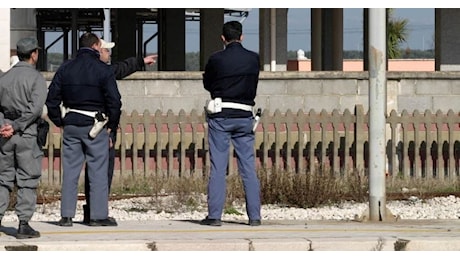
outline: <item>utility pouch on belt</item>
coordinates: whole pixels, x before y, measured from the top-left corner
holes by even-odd
[[[205,108],[207,112],[211,114],[218,113],[222,111],[222,99],[220,98],[214,98],[216,99],[208,100],[207,99],[206,104]]]
[[[100,112],[97,112],[94,118],[94,124],[89,133],[89,135],[91,138],[95,138],[101,131],[107,123],[108,121],[108,117],[104,116],[106,115]]]

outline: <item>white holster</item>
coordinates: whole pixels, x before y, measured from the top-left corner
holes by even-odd
[[[253,112],[253,107],[249,105],[239,103],[231,102],[222,102],[222,98],[216,98],[212,100],[207,100],[205,106],[205,110],[210,114],[218,113],[222,111],[222,108],[229,108],[238,109],[246,111]]]
[[[103,114],[102,114],[104,119],[101,121],[99,121],[95,116],[94,120],[94,124],[89,133],[89,135],[91,138],[95,138],[101,131],[107,123],[108,121],[108,117]]]

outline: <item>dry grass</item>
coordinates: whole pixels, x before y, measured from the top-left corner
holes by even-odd
[[[368,180],[365,175],[357,171],[341,175],[332,173],[328,170],[319,170],[313,174],[307,173],[289,173],[278,170],[262,170],[257,173],[260,179],[262,204],[273,204],[305,208],[317,207],[347,201],[368,202]],[[161,176],[150,176],[142,178],[135,178],[115,179],[112,188],[112,196],[150,196],[154,198],[174,194],[176,205],[186,205],[190,207],[198,206],[202,197],[196,195],[202,195],[207,193],[207,175],[196,177],[175,177],[169,178]],[[386,193],[401,193],[426,198],[436,193],[443,194],[451,192],[460,192],[460,186],[458,181],[425,180],[396,178],[387,180],[386,187]],[[226,210],[232,210],[232,204],[244,202],[245,197],[240,176],[236,174],[232,174],[227,177],[227,191]],[[49,187],[41,185],[38,190],[38,197],[45,201],[55,199],[60,195],[60,187]],[[10,207],[15,204],[15,190],[10,197]],[[83,192],[83,185],[80,185],[80,191]]]
[[[338,202],[345,200],[364,201],[367,188],[367,180],[363,181],[358,174],[352,174],[345,176],[338,176],[327,171],[321,172],[319,171],[313,174],[305,174],[274,172],[269,173],[267,172],[258,173],[261,181],[262,199],[263,203],[270,204],[275,204],[305,208],[315,207]]]
[[[258,171],[261,187],[261,194],[262,204],[275,204],[307,208],[310,207],[315,207],[349,199],[360,202],[366,200],[367,189],[367,179],[361,179],[359,174],[351,174],[347,176],[337,177],[331,174],[324,174],[319,172],[316,174],[295,174],[278,171]],[[179,203],[185,203],[191,205],[195,203],[194,198],[196,194],[206,194],[208,177],[204,176],[189,178],[169,178],[152,176],[141,180],[128,179],[113,184],[112,193],[117,195],[138,194],[155,197],[167,194],[174,194]],[[238,174],[232,174],[227,176],[227,192],[226,209],[230,211],[235,203],[244,202],[245,196],[241,179]]]
[[[387,180],[386,187],[387,193],[402,193],[411,195],[416,196],[420,198],[429,198],[435,196],[437,193],[441,196],[452,193],[460,193],[460,183],[457,179],[451,180],[425,179],[408,179],[410,180],[400,178],[395,180]]]

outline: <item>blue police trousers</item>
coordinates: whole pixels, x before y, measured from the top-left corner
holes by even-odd
[[[210,159],[211,165],[209,182],[208,183],[208,218],[213,219],[221,219],[221,217],[226,198],[226,182],[227,168],[229,161],[230,140],[232,142],[237,158],[238,171],[241,176],[246,199],[246,208],[248,216],[250,220],[261,220],[260,211],[261,206],[260,193],[260,184],[256,173],[254,149],[255,138],[252,129],[253,117],[245,118],[207,118]]]
[[[61,217],[75,217],[78,191],[78,185],[81,172],[85,161],[88,169],[89,188],[90,198],[90,219],[106,219],[108,216],[108,180],[109,138],[107,131],[101,131],[94,139],[90,138],[88,134],[92,126],[83,126],[65,125],[63,133],[63,172],[61,204]]]

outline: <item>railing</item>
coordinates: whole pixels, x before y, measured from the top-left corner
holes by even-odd
[[[357,171],[361,174],[367,174],[368,162],[368,114],[363,111],[363,106],[357,105],[353,113],[347,110],[340,114],[338,110],[317,112],[312,110],[307,113],[303,111],[282,113],[278,110],[271,114],[268,110],[264,111],[256,133],[256,163],[258,169],[275,170],[282,172],[303,173],[313,173],[319,170],[328,169],[340,177]],[[152,175],[171,177],[197,177],[209,173],[209,164],[206,115],[193,110],[188,114],[182,109],[178,115],[169,111],[165,114],[158,110],[155,114],[145,111],[141,114],[134,110],[130,115],[122,113],[116,146],[115,174],[114,181],[128,177],[140,178]],[[450,110],[446,115],[439,111],[435,115],[428,111],[422,114],[415,110],[411,115],[406,110],[399,116],[394,110],[387,117],[387,148],[386,152],[387,170],[386,174],[391,178],[401,177],[406,178],[452,180],[459,177],[460,131],[460,116]],[[62,173],[60,161],[61,134],[59,128],[53,127],[49,134],[47,143],[44,147],[45,152],[43,182],[56,185],[60,184]],[[237,174],[235,153],[231,150],[228,170],[229,174]]]

